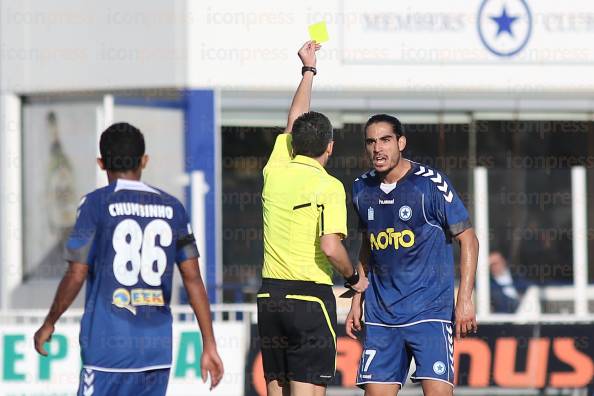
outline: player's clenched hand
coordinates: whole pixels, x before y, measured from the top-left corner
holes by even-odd
[[[357,339],[356,334],[355,336],[354,331],[361,332],[361,327],[362,311],[360,299],[362,295],[356,295],[353,299],[350,311],[347,316],[345,325],[346,329],[346,334],[353,339]]]
[[[203,383],[207,381],[208,375],[210,375],[211,383],[210,391],[217,386],[222,378],[224,373],[223,363],[218,354],[215,347],[207,348],[205,346],[201,359],[201,371]]]
[[[48,323],[44,323],[37,331],[34,336],[34,343],[36,351],[40,354],[44,356],[48,356],[48,352],[44,349],[44,343],[50,340],[54,331],[54,326]]]
[[[307,41],[300,49],[298,52],[298,55],[302,62],[304,66],[308,66],[315,67],[316,65],[316,56],[315,52],[321,48],[321,45],[317,44],[313,41]]]
[[[475,310],[474,305],[471,298],[459,298],[456,305],[455,314],[456,336],[459,339],[471,333],[477,333],[477,326]]]

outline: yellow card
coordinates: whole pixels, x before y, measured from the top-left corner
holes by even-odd
[[[319,44],[325,42],[329,40],[329,36],[327,30],[326,22],[322,21],[311,25],[308,28],[309,33],[311,40],[313,40]]]

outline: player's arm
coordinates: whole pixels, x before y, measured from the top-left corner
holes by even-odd
[[[291,133],[292,131],[294,121],[303,114],[309,111],[310,107],[311,95],[314,73],[311,71],[306,71],[303,76],[294,96],[289,110],[286,131],[286,133]],[[298,52],[298,55],[302,62],[303,66],[316,67],[316,56],[315,52],[321,48],[321,46],[313,41],[308,41],[302,46]]]
[[[65,260],[70,264],[59,285],[48,314],[42,325],[34,335],[35,350],[46,357],[47,353],[43,346],[51,337],[54,331],[54,326],[61,316],[72,303],[78,294],[86,279],[89,267],[94,261],[93,245],[97,228],[97,221],[95,212],[96,204],[92,196],[88,195],[82,199],[78,209],[76,222],[65,245]]]
[[[357,339],[357,338],[353,331],[361,331],[362,305],[364,298],[364,293],[358,293],[353,296],[351,303],[351,308],[347,316],[345,324],[346,334],[353,339]],[[370,250],[369,240],[366,232],[361,232],[362,241],[359,253],[359,260],[358,265],[359,271],[367,277],[368,271],[368,265]]]
[[[456,332],[457,338],[463,337],[472,332],[476,333],[477,329],[476,315],[472,297],[474,287],[478,256],[479,243],[473,228],[468,228],[454,237],[460,243],[460,281],[455,312],[456,322]]]
[[[430,218],[437,220],[444,230],[455,238],[461,246],[460,265],[460,281],[455,310],[455,317],[456,335],[458,339],[477,329],[476,316],[472,295],[474,287],[478,253],[478,240],[471,225],[468,212],[459,196],[454,189],[451,182],[444,174],[443,179],[443,184],[435,182],[432,178],[428,184],[431,188],[428,214]]]
[[[205,383],[207,379],[207,375],[210,375],[211,381],[211,389],[218,385],[224,373],[223,363],[218,354],[213,329],[208,298],[200,272],[198,258],[191,258],[182,262],[179,267],[183,282],[189,298],[189,302],[197,318],[202,336],[203,346],[203,354],[201,360],[202,378]]]
[[[351,285],[352,289],[358,292],[358,294],[364,291],[367,287],[368,283],[367,279],[362,271],[355,271],[354,266],[353,266],[339,234],[323,234],[320,239],[320,247],[332,265]]]
[[[37,331],[34,336],[34,342],[36,351],[43,356],[47,356],[48,354],[44,347],[45,342],[49,341],[54,331],[55,324],[61,316],[70,306],[78,294],[86,279],[88,271],[88,265],[76,262],[70,262],[68,268],[59,285],[49,312],[42,325]]]
[[[321,208],[319,224],[320,248],[326,256],[333,267],[338,272],[345,278],[350,288],[359,293],[364,291],[367,287],[368,283],[364,274],[356,270],[352,263],[344,246],[342,240],[347,234],[347,214],[345,202],[346,196],[343,185],[338,179],[333,179],[326,184],[326,189],[318,195],[316,205]]]

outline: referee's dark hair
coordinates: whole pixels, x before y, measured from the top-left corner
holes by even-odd
[[[369,119],[365,125],[364,130],[366,132],[368,127],[376,123],[385,122],[391,125],[393,133],[399,138],[405,135],[404,127],[400,121],[396,117],[386,114],[376,114],[369,118]]]
[[[292,140],[293,150],[295,155],[301,155],[316,158],[322,155],[333,138],[333,131],[332,126],[328,118],[324,115],[318,112],[310,111],[299,116],[294,122],[292,130]]]
[[[144,137],[140,130],[128,123],[115,123],[106,129],[102,134],[100,140],[100,152],[102,161],[106,170],[117,172],[123,172],[137,170],[145,153],[145,144]]]

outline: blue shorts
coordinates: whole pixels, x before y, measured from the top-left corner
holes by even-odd
[[[79,388],[76,396],[116,396],[123,395],[146,396],[165,396],[169,378],[170,369],[160,369],[138,372],[110,372],[100,371],[83,368],[81,371]]]
[[[365,324],[364,346],[357,376],[357,385],[362,386],[367,383],[375,383],[398,384],[403,385],[406,381],[411,361],[414,356],[416,370],[411,377],[414,382],[429,379],[447,382],[453,386],[454,376],[453,349],[453,337],[451,324],[437,321],[431,321],[397,327],[388,327]]]

